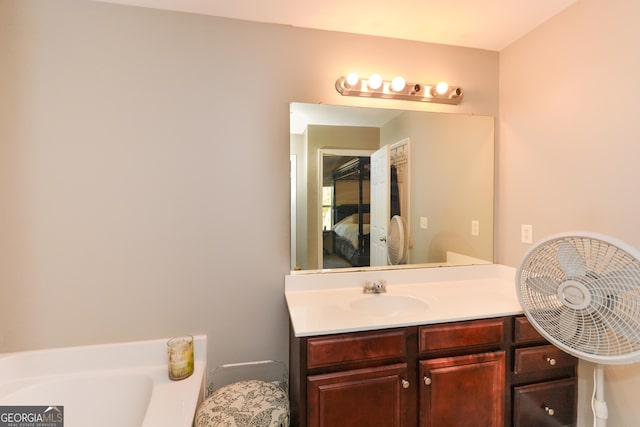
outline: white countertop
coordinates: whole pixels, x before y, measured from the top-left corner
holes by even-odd
[[[515,289],[515,269],[499,265],[477,265],[479,266],[428,268],[407,270],[291,275],[285,277],[285,296],[295,336],[300,337],[437,323],[520,314],[522,310]],[[352,307],[366,299],[391,297],[408,296],[410,302],[418,304],[418,308],[378,313],[374,310],[357,310]],[[378,295],[363,293],[361,288],[365,280],[387,280],[387,293]]]

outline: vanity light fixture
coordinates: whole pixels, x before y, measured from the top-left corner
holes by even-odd
[[[406,82],[404,78],[399,76],[390,81],[384,80],[380,75],[375,74],[367,78],[359,77],[356,73],[351,73],[344,77],[338,78],[335,84],[336,89],[342,96],[354,96],[418,101],[458,105],[462,100],[463,96],[463,92],[460,87],[450,86],[444,82],[436,84],[410,83]]]

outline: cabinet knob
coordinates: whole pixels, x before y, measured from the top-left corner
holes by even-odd
[[[426,376],[424,376],[424,382],[426,386],[431,385],[431,378],[430,378]]]
[[[410,382],[408,380],[402,379],[402,386],[404,389],[408,389],[410,386]]]
[[[549,416],[553,416],[555,413],[554,409],[549,407],[545,405],[544,404],[544,409],[548,414]]]
[[[549,365],[554,366],[556,365],[556,360],[553,358],[547,357],[546,360]]]

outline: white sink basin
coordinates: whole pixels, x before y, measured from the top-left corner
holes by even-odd
[[[413,296],[381,294],[366,294],[348,304],[350,309],[361,314],[386,317],[391,316],[397,316],[411,314],[428,309],[428,304],[422,300]]]

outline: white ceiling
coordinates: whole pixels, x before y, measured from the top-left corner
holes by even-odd
[[[290,25],[300,27],[396,38],[476,48],[499,51],[578,0],[98,0],[108,2],[262,22]]]

